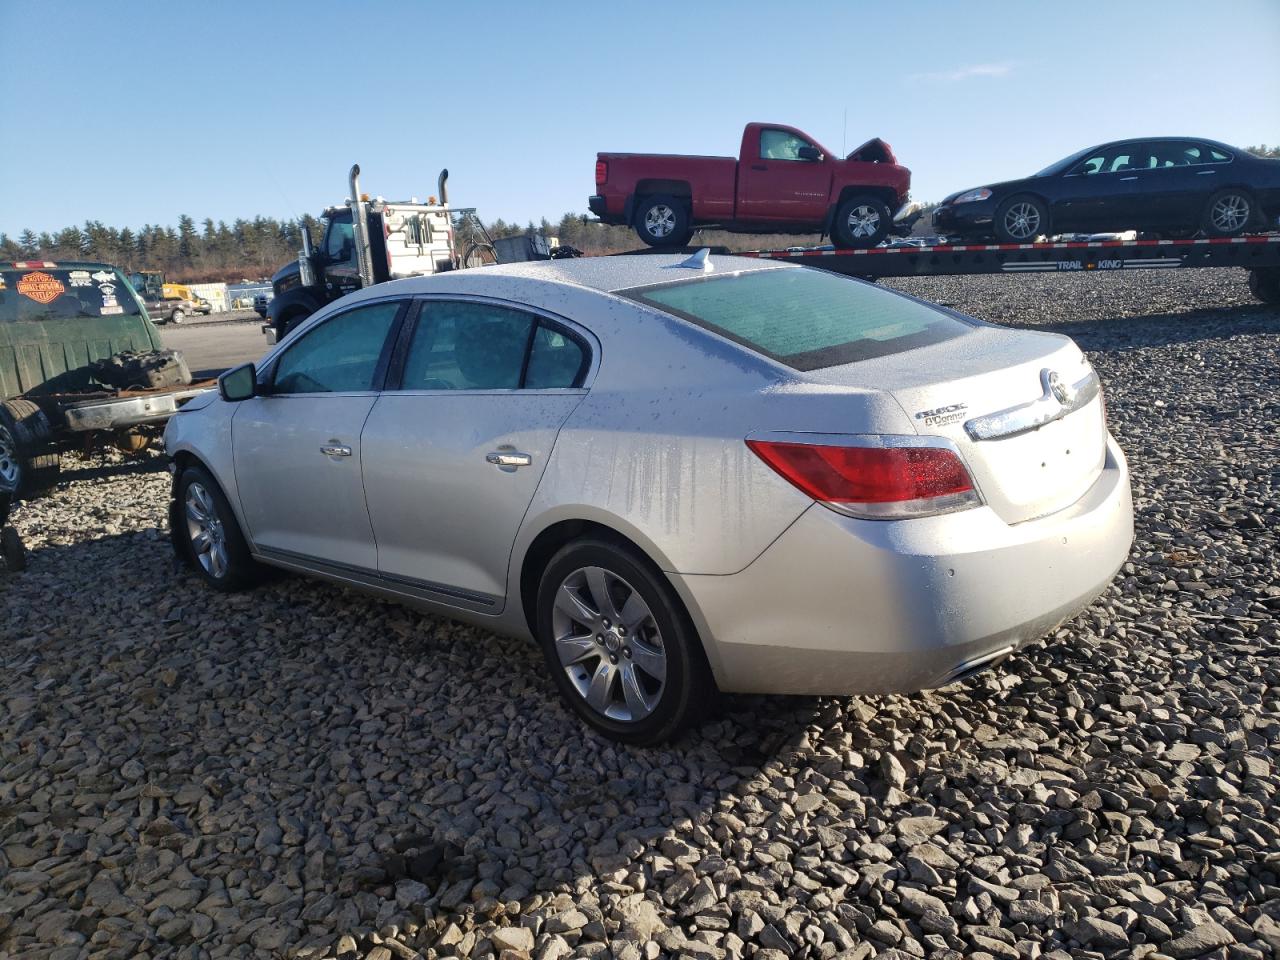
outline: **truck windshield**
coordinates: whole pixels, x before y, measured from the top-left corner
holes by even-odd
[[[0,322],[33,321],[69,318],[93,318],[117,315],[141,315],[141,309],[131,290],[116,269],[95,266],[71,268],[0,269]]]
[[[621,294],[687,320],[797,370],[813,370],[907,351],[958,337],[972,329],[967,323],[928,305],[863,282],[814,269],[783,268],[632,289]]]

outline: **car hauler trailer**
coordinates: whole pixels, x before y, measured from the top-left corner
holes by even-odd
[[[1235,267],[1249,270],[1249,287],[1256,298],[1270,304],[1280,303],[1280,233],[1216,239],[1107,241],[1015,244],[946,244],[927,247],[893,247],[862,249],[817,248],[752,251],[738,255],[800,263],[847,275],[871,279],[895,277],[1055,272],[1082,273],[1140,269],[1170,269]]]

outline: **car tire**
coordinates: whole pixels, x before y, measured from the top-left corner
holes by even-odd
[[[1044,202],[1030,195],[1017,195],[1004,201],[997,209],[993,222],[993,228],[996,239],[1002,243],[1014,243],[1018,244],[1034,242],[1037,236],[1051,234],[1048,210]]]
[[[1248,277],[1249,288],[1254,297],[1265,303],[1273,305],[1280,305],[1280,267],[1259,267],[1251,270]]]
[[[601,538],[588,538],[569,543],[554,555],[543,572],[537,594],[536,633],[554,683],[568,706],[592,727],[614,740],[641,745],[670,741],[701,718],[714,702],[716,689],[698,637],[675,592],[656,566],[628,545]]]
[[[633,226],[641,240],[647,245],[653,247],[682,247],[687,245],[693,234],[688,206],[683,200],[666,195],[654,195],[637,198],[633,219]]]
[[[26,550],[20,535],[13,527],[5,526],[0,529],[0,558],[11,572],[19,572],[27,569],[28,561]]]
[[[1228,188],[1214,193],[1206,203],[1201,220],[1201,226],[1206,235],[1212,238],[1234,237],[1244,233],[1256,217],[1256,205],[1251,194],[1242,189]]]
[[[46,415],[37,405],[27,400],[16,398],[0,403],[0,488],[11,491],[17,498],[31,498],[45,492],[57,484],[60,471],[60,454],[53,446],[53,430]]]
[[[260,569],[253,559],[230,504],[216,481],[203,466],[193,464],[182,468],[174,484],[174,497],[170,510],[171,535],[177,553],[207,585],[221,592],[236,592],[253,586],[260,581]]]
[[[839,205],[831,226],[831,237],[835,246],[842,248],[863,248],[876,246],[887,236],[892,224],[892,212],[883,200],[873,195],[859,195],[848,198]]]
[[[179,309],[175,309],[170,315],[169,322],[176,325],[181,324],[185,318],[185,313]]]

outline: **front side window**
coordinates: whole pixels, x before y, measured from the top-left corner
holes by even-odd
[[[799,151],[801,147],[812,146],[809,142],[800,137],[786,131],[774,129],[766,129],[761,131],[760,138],[760,159],[787,160],[795,161],[800,160]]]
[[[827,272],[804,268],[783,268],[634,289],[620,294],[671,313],[794,369],[806,371],[894,354],[960,337],[972,328],[965,322],[935,308],[881,288]]]
[[[401,303],[393,301],[363,306],[332,316],[308,332],[284,351],[276,365],[272,393],[280,394],[337,393],[370,391],[376,388],[375,379],[381,357]]]

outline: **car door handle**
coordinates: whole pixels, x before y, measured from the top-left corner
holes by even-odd
[[[1205,170],[1201,171],[1197,171],[1197,175],[1212,175],[1217,172],[1214,170]]]
[[[1130,176],[1128,177],[1118,178],[1122,181],[1133,181],[1139,178],[1136,176]]]
[[[352,456],[352,448],[348,446],[335,443],[320,446],[320,450],[325,456],[332,457],[348,457]]]
[[[764,164],[752,164],[751,169],[758,171],[768,171],[768,166]]]
[[[508,467],[512,468],[531,465],[532,457],[528,454],[517,452],[494,451],[486,455],[486,462],[502,467]]]

